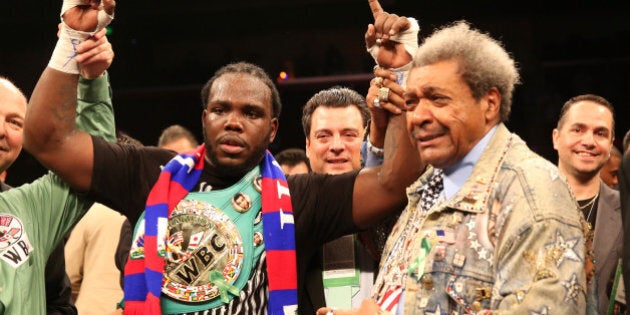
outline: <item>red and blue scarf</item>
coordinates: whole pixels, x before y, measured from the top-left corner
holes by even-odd
[[[124,291],[125,301],[125,314],[161,314],[160,298],[164,271],[166,264],[164,257],[158,256],[158,242],[164,242],[166,238],[166,223],[173,209],[197,183],[204,166],[205,146],[201,145],[193,154],[180,154],[167,163],[149,194],[145,209],[144,259],[129,260],[125,267]],[[262,212],[269,290],[268,313],[272,315],[294,313],[297,308],[297,274],[295,254],[294,225],[290,194],[285,176],[271,154],[267,151],[261,165],[262,181]]]

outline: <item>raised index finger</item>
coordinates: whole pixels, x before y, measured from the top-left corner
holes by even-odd
[[[368,0],[369,5],[371,10],[373,14],[374,19],[376,20],[377,17],[381,12],[382,14],[383,10],[378,0]]]

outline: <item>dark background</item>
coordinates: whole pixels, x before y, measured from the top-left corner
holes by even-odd
[[[373,21],[366,0],[248,0],[220,1],[204,0],[174,1],[119,1],[110,39],[117,55],[110,70],[118,128],[148,145],[154,145],[162,129],[176,122],[192,130],[201,141],[201,110],[199,96],[200,88],[216,69],[229,62],[245,60],[262,66],[274,78],[283,70],[292,73],[293,79],[278,83],[283,103],[279,134],[271,149],[273,153],[291,146],[304,147],[304,137],[300,124],[301,106],[318,90],[338,84],[352,87],[362,94],[366,93],[373,62],[365,51],[363,37],[367,24]],[[571,96],[584,93],[604,95],[616,108],[616,145],[621,148],[621,140],[628,129],[630,81],[626,79],[630,68],[630,1],[522,1],[452,0],[430,1],[408,0],[381,0],[383,7],[389,12],[415,17],[420,21],[422,37],[428,35],[437,27],[463,18],[502,42],[518,63],[523,83],[516,89],[512,114],[508,127],[525,139],[534,150],[555,163],[556,156],[551,144],[551,134],[561,106]],[[41,0],[1,0],[0,5],[0,27],[3,33],[0,48],[0,75],[8,76],[29,96],[53,49],[61,1]],[[42,174],[44,169],[24,151],[9,171],[7,182],[13,186],[29,181]]]

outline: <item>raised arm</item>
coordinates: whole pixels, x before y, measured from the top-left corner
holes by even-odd
[[[426,165],[421,159],[407,131],[406,115],[402,114],[406,108],[403,97],[404,89],[396,83],[396,77],[390,70],[377,69],[375,73],[377,77],[386,78],[382,80],[373,79],[366,99],[370,107],[374,107],[374,99],[380,99],[380,108],[377,108],[387,121],[384,143],[384,160],[381,166],[363,169],[357,177],[353,195],[353,214],[354,222],[360,227],[366,227],[375,223],[381,218],[390,213],[403,207],[407,201],[405,188],[415,181],[424,169]],[[386,98],[381,91],[383,87],[389,89]]]
[[[381,166],[362,169],[357,177],[353,194],[353,216],[355,224],[360,227],[366,227],[375,223],[384,216],[404,206],[407,202],[406,193],[406,188],[417,179],[425,167],[410,139],[407,131],[405,115],[398,114],[390,117],[387,127],[384,150],[384,160]]]
[[[375,70],[375,76],[381,76],[382,80],[394,75],[393,80],[395,84],[405,87],[404,80],[412,62],[414,53],[417,49],[418,43],[417,35],[419,31],[418,23],[412,18],[403,17],[385,12],[377,0],[367,0],[373,15],[374,23],[368,25],[365,35],[365,44],[376,63],[375,69],[387,69],[392,71],[386,72]],[[368,101],[371,116],[369,140],[372,145],[378,148],[383,148],[388,118],[388,114],[382,107],[391,111],[397,113],[394,103],[382,102],[375,107],[371,97]],[[387,85],[381,81],[375,85],[379,88]]]
[[[366,100],[371,113],[370,142],[377,147],[384,145],[384,160],[381,166],[362,170],[355,183],[353,199],[353,216],[355,223],[360,227],[366,227],[374,223],[387,214],[400,209],[407,203],[406,188],[417,179],[426,166],[422,161],[408,133],[405,115],[406,106],[404,100],[404,85],[401,79],[400,68],[412,62],[412,52],[410,48],[417,48],[417,23],[407,18],[384,12],[377,0],[368,0],[375,22],[369,25],[365,36],[366,46],[379,66],[375,68],[375,78],[371,82]]]
[[[112,64],[113,52],[103,29],[92,34],[92,32],[107,25],[107,17],[104,22],[102,11],[106,11],[110,21],[115,2],[104,0],[104,8],[93,5],[75,5],[68,8],[66,1],[62,10],[63,27],[60,31],[60,37],[48,67],[45,69],[32,94],[27,111],[24,130],[24,147],[44,165],[56,173],[78,191],[88,191],[91,182],[93,162],[93,145],[90,135],[78,129],[75,122],[77,102],[77,86],[79,79],[79,72],[88,80],[101,75]],[[104,126],[113,124],[113,119],[105,118],[94,126]],[[91,107],[84,104],[85,112],[100,111],[99,107]],[[83,124],[85,129],[94,129],[88,124]],[[85,115],[79,119],[90,117]]]

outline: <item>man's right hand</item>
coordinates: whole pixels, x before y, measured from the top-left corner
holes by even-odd
[[[99,25],[98,16],[100,11],[104,11],[109,15],[114,15],[115,5],[116,5],[115,0],[102,0],[102,6],[100,0],[65,0],[64,6],[65,4],[74,2],[76,5],[62,13],[62,16],[64,23],[74,30],[88,32],[97,31],[97,26]]]

